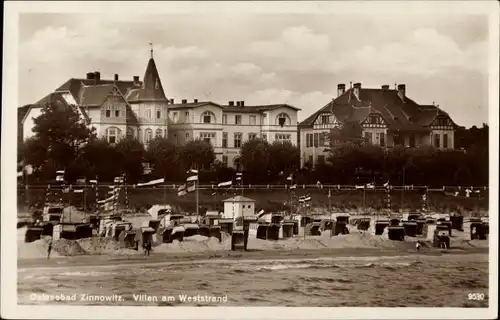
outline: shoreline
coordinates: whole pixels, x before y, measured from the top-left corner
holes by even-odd
[[[17,269],[24,269],[37,268],[80,267],[114,265],[179,263],[179,264],[198,261],[199,262],[211,262],[227,260],[229,261],[248,260],[281,260],[331,258],[368,257],[403,256],[436,256],[482,254],[489,254],[489,248],[469,248],[465,249],[453,248],[449,250],[445,250],[430,248],[426,248],[418,253],[414,250],[408,250],[369,248],[322,248],[320,249],[271,250],[226,251],[224,250],[208,252],[155,253],[153,249],[151,256],[147,257],[141,254],[127,256],[111,255],[98,255],[64,256],[54,257],[49,260],[45,258],[21,259],[17,259]]]

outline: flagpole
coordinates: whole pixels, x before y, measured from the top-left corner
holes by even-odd
[[[196,164],[196,168],[197,172],[196,171],[197,178],[194,182],[196,191],[196,211],[197,219],[199,219],[199,185],[198,181],[199,179],[199,174],[198,167]]]
[[[164,175],[164,180],[163,193],[163,197],[164,205],[166,205],[166,175]]]
[[[72,191],[73,191],[71,187],[71,184],[70,186],[70,190],[68,190],[69,198],[68,203],[69,201],[69,221],[71,224],[72,220],[71,218],[72,216],[71,202],[72,198]]]
[[[84,197],[83,202],[84,202],[83,206],[84,210],[83,209],[84,214],[84,218],[86,222],[87,205],[86,207],[86,186],[87,182],[85,179],[85,182],[83,192],[83,199]]]
[[[403,168],[402,185],[403,183],[402,189],[401,206],[401,212],[403,211],[404,205],[404,198],[405,182],[405,165]]]

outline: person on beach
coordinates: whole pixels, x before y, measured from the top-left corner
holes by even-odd
[[[52,240],[50,240],[48,247],[48,251],[47,260],[49,260],[51,251],[52,249]]]
[[[416,249],[418,253],[420,250],[421,245],[419,239],[416,244]]]
[[[150,241],[148,241],[146,245],[146,249],[148,257],[150,254],[150,253],[152,245]]]

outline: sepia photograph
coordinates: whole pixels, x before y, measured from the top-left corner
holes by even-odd
[[[498,310],[498,68],[499,16],[498,3],[488,1],[450,2],[141,2],[21,2],[6,2],[4,33],[4,55],[2,127],[2,313],[5,317],[95,318],[258,319],[409,318],[496,319]]]

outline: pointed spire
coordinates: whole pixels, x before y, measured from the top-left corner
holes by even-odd
[[[152,60],[153,58],[153,50],[154,52],[153,48],[153,44],[150,40],[149,44],[151,48],[150,50],[151,58]]]

